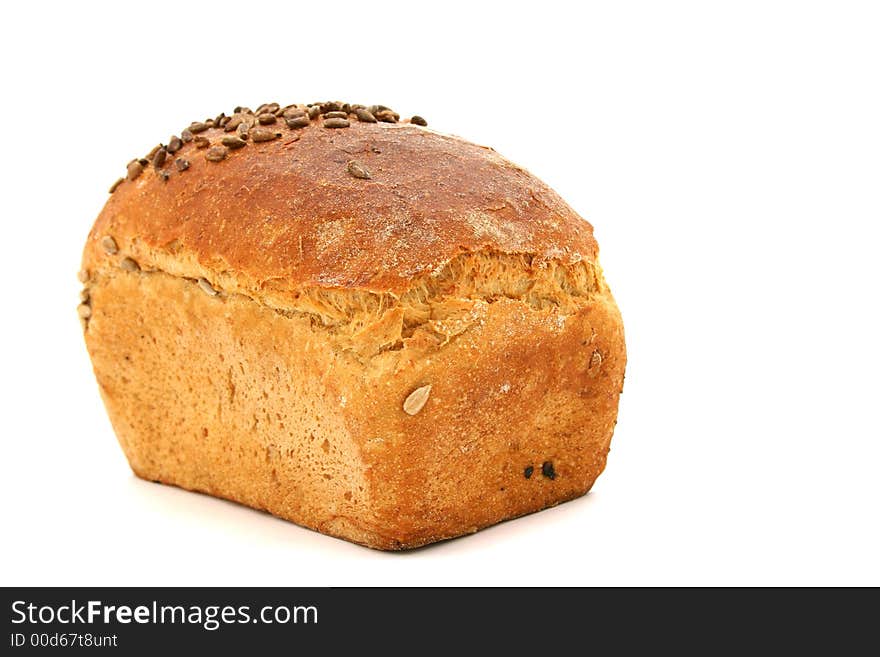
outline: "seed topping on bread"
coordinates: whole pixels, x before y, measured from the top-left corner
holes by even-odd
[[[215,117],[193,122],[178,135],[172,135],[167,144],[157,144],[145,157],[132,160],[127,166],[126,176],[117,180],[108,190],[112,195],[126,180],[135,181],[147,167],[153,167],[160,178],[167,181],[173,172],[183,173],[191,167],[188,159],[180,157],[173,159],[168,156],[183,150],[191,143],[198,149],[206,149],[205,158],[208,162],[221,163],[234,151],[242,149],[250,143],[270,142],[285,136],[280,129],[284,125],[290,132],[313,126],[328,129],[347,129],[354,123],[379,124],[383,123],[394,124],[400,122],[400,115],[389,107],[382,105],[369,106],[332,101],[305,104],[293,104],[282,107],[277,103],[266,103],[253,110],[247,107],[237,106],[230,117],[223,113]],[[371,179],[369,171],[359,165],[354,168],[349,164],[347,171],[355,178]],[[418,115],[414,115],[404,123],[425,127],[428,121]],[[288,145],[298,140],[296,136],[284,143]],[[315,122],[320,116],[321,122]]]
[[[427,402],[431,391],[432,386],[430,384],[418,388],[409,394],[404,402],[403,407],[404,411],[410,415],[415,415],[420,412]]]

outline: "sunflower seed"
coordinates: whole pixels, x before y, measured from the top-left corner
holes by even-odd
[[[247,145],[247,142],[237,136],[231,135],[222,138],[221,141],[223,145],[233,150],[241,148]]]
[[[224,131],[231,132],[235,130],[242,124],[243,120],[241,116],[237,115],[231,118],[230,121],[225,124]]]
[[[129,180],[134,180],[142,173],[144,168],[142,164],[138,160],[134,160],[128,164],[127,169],[127,176]]]
[[[176,136],[172,136],[170,139],[166,149],[169,154],[173,154],[182,148],[183,144],[182,140]]]
[[[277,117],[273,114],[269,113],[265,113],[258,115],[257,120],[262,125],[268,125],[273,124],[277,121]]]
[[[77,311],[80,318],[84,319],[88,319],[91,315],[91,310],[90,306],[86,303],[82,303],[77,307]]]
[[[316,119],[321,112],[320,106],[314,105],[308,108],[308,115],[310,119]]]
[[[243,122],[237,127],[236,131],[237,135],[242,139],[248,139],[249,133],[249,128],[247,123]]]
[[[333,101],[329,101],[320,104],[320,109],[321,113],[325,113],[333,111],[341,111],[342,107],[341,103]]]
[[[282,115],[285,119],[290,119],[305,116],[307,115],[307,111],[301,108],[295,107],[284,108]]]
[[[359,108],[354,111],[359,121],[363,122],[372,123],[376,123],[377,121],[375,117],[369,110],[363,108]]]
[[[399,119],[399,115],[393,111],[387,110],[381,110],[374,114],[375,118],[381,122],[396,123]]]
[[[198,149],[202,149],[206,148],[211,144],[208,138],[201,136],[197,136],[193,139],[195,144]]]
[[[354,160],[350,160],[347,165],[347,171],[352,176],[359,179],[371,179],[371,173],[361,164]]]
[[[125,178],[119,178],[113,183],[109,189],[110,194],[114,193],[121,183],[124,182]]]
[[[423,127],[428,125],[426,120],[422,117],[418,115],[413,115],[410,120],[410,123],[416,125],[423,126]]]
[[[304,115],[286,119],[286,123],[288,127],[292,129],[296,129],[306,127],[309,125],[310,121],[307,115]]]
[[[135,272],[140,270],[140,267],[137,262],[133,259],[129,257],[125,257],[119,263],[121,268],[126,271],[131,272]]]
[[[218,296],[218,291],[204,278],[198,278],[198,284],[201,289],[210,296]]]
[[[155,168],[160,168],[164,165],[167,155],[166,148],[162,147],[157,150],[152,159],[152,163]]]
[[[342,111],[329,111],[324,114],[324,119],[337,118],[341,118],[346,119],[349,113]]]
[[[255,128],[250,132],[251,137],[254,142],[262,142],[271,141],[281,136],[281,133],[277,133],[271,130],[262,128]]]
[[[158,144],[152,148],[146,156],[146,160],[152,161],[155,155],[163,146],[162,144]]]
[[[189,127],[189,131],[194,134],[197,134],[206,131],[209,127],[207,123],[201,122],[193,122]]]
[[[175,165],[178,171],[183,171],[187,170],[190,166],[190,162],[183,158],[177,158],[175,161]]]
[[[193,134],[190,129],[186,129],[181,132],[181,140],[185,143],[190,143],[193,139]]]
[[[217,162],[221,161],[226,158],[228,151],[227,147],[222,145],[215,145],[208,149],[205,156],[207,160],[213,162]]]
[[[279,107],[279,103],[265,103],[259,106],[255,112],[258,116],[265,113],[274,113]]]
[[[408,395],[403,405],[403,410],[410,415],[415,415],[420,412],[425,405],[431,392],[432,386],[429,384],[416,389]]]
[[[323,121],[323,126],[326,128],[347,128],[350,124],[348,120],[343,118],[331,118]]]
[[[110,255],[115,255],[118,251],[118,246],[115,240],[112,236],[107,235],[102,238],[101,244],[105,252]]]

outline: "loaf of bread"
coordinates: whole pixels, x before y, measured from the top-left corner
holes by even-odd
[[[604,468],[616,419],[626,360],[622,320],[599,267],[592,227],[538,179],[488,148],[430,130],[419,116],[405,121],[387,107],[330,102],[281,107],[273,103],[196,123],[128,166],[127,175],[116,183],[86,242],[80,275],[84,285],[79,312],[99,389],[120,444],[136,476],[240,502],[321,532],[380,549],[406,549],[453,537],[584,495]]]

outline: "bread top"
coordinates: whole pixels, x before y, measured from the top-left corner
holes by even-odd
[[[383,109],[370,108],[386,120],[360,121],[355,114],[364,107],[327,103],[310,110],[309,106],[263,106],[192,126],[164,147],[129,165],[127,178],[116,183],[90,234],[82,262],[86,272],[112,257],[131,257],[142,269],[159,269],[177,275],[219,281],[234,281],[237,290],[258,296],[264,291],[294,295],[304,288],[335,288],[400,295],[409,289],[413,279],[431,275],[462,253],[528,254],[532,258],[561,265],[594,264],[598,255],[592,228],[543,182],[490,149],[407,122],[397,122],[397,116]],[[331,113],[346,110],[347,120]]]

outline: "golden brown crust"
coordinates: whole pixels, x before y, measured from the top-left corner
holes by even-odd
[[[411,125],[357,122],[351,115],[348,128],[324,128],[320,118],[294,130],[267,122],[268,133],[241,146],[219,127],[197,132],[207,145],[173,143],[173,158],[157,150],[146,164],[132,163],[129,180],[119,183],[92,229],[83,255],[81,319],[99,387],[121,445],[138,476],[235,500],[329,534],[381,549],[404,549],[452,537],[585,494],[603,469],[614,427],[626,360],[622,320],[600,270],[591,228],[540,180],[486,148]],[[222,139],[241,147],[224,152]]]
[[[284,316],[242,295],[207,295],[196,282],[157,272],[128,272],[112,266],[95,271],[90,285],[92,309],[85,336],[108,415],[134,472],[140,477],[241,502],[319,531],[381,549],[405,549],[464,534],[492,524],[551,506],[586,493],[603,470],[615,422],[625,363],[622,326],[614,301],[605,293],[567,315],[554,306],[537,309],[514,299],[472,302],[473,323],[440,347],[428,328],[419,328],[400,350],[384,352],[366,367],[349,351],[335,349],[327,332],[302,316]],[[406,412],[403,403],[413,390],[431,384],[428,400],[414,416]],[[541,472],[545,462],[552,465],[553,479]]]
[[[373,500],[391,547],[412,547],[455,536],[551,506],[586,493],[603,470],[615,425],[625,363],[624,337],[619,313],[610,295],[601,295],[571,314],[560,313],[558,308],[533,309],[511,298],[477,305],[478,320],[452,342],[424,357],[417,348],[418,334],[401,353],[393,370],[368,383],[347,420],[352,434],[381,437],[378,443],[367,442],[363,450],[368,481],[387,490],[387,496]],[[409,392],[427,383],[432,385],[429,401],[415,417],[400,412],[400,407]],[[553,479],[541,473],[545,462],[552,467]],[[524,474],[527,467],[534,468],[530,478]]]
[[[212,163],[192,141],[173,155],[191,163],[187,171],[175,172],[166,180],[151,166],[133,181],[122,182],[109,199],[90,235],[84,255],[84,267],[90,268],[104,256],[100,241],[108,234],[144,268],[173,259],[183,274],[198,270],[231,275],[254,294],[268,287],[294,291],[303,287],[353,288],[398,294],[407,290],[410,278],[434,270],[459,253],[489,249],[503,253],[527,253],[565,263],[594,262],[597,250],[591,228],[546,185],[488,148],[408,124],[354,122],[348,129],[327,129],[317,120],[304,129],[275,128],[282,137],[230,151],[225,160]],[[349,174],[348,163],[354,159],[371,172],[368,181]],[[197,135],[217,144],[230,134],[214,127]],[[174,167],[170,155],[165,168]]]

